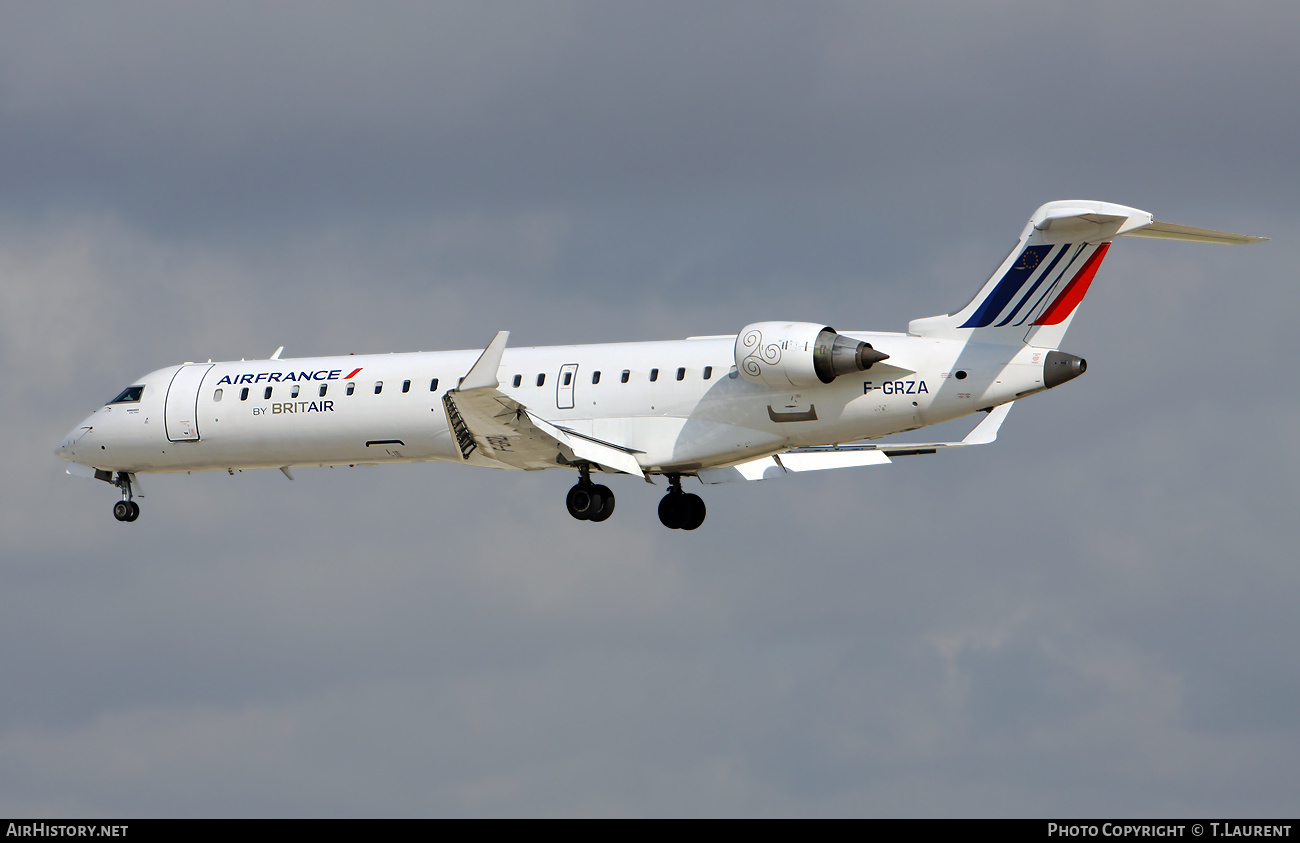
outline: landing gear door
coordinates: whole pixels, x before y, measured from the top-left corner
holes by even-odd
[[[168,388],[165,411],[165,426],[168,440],[175,442],[200,440],[197,407],[200,387],[207,372],[212,368],[212,364],[189,364],[181,367],[174,376]]]
[[[557,381],[557,409],[574,409],[574,389],[578,367],[578,364],[564,364],[561,369]]]

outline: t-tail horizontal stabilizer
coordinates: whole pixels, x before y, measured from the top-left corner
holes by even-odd
[[[930,338],[1014,345],[1024,344],[1047,349],[1058,348],[1080,303],[1083,301],[1113,239],[1123,236],[1238,245],[1260,242],[1266,238],[1157,222],[1149,212],[1104,202],[1071,200],[1046,203],[1036,211],[1022,231],[1019,243],[965,308],[950,314],[913,320],[908,329],[910,334]]]

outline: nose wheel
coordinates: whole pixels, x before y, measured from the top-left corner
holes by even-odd
[[[116,520],[123,522],[133,522],[139,517],[140,511],[140,507],[136,502],[129,500],[124,500],[116,503],[113,508],[113,513]]]
[[[679,475],[669,475],[670,489],[660,501],[658,512],[661,523],[670,529],[694,530],[701,526],[705,519],[707,511],[704,501],[698,495],[682,492]]]
[[[577,520],[600,522],[606,520],[614,513],[615,499],[613,492],[607,486],[591,483],[589,475],[590,468],[583,465],[580,469],[581,475],[580,482],[570,489],[566,497],[566,506],[570,515]]]

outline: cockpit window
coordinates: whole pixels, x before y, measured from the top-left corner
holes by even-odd
[[[108,403],[111,404],[134,402],[140,401],[144,389],[144,385],[134,385],[126,389]]]

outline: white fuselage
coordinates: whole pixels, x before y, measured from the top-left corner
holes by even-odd
[[[846,332],[891,356],[866,371],[810,387],[782,388],[749,381],[736,371],[734,335],[673,341],[506,349],[498,370],[499,390],[556,426],[634,451],[638,463],[646,473],[691,473],[701,468],[729,465],[800,446],[827,445],[875,438],[957,418],[1044,389],[1043,360],[1047,349],[928,338],[892,333]],[[58,457],[95,469],[135,473],[313,466],[444,460],[503,468],[502,463],[473,454],[465,460],[452,435],[441,398],[476,362],[478,350],[189,364],[156,370],[135,383],[144,387],[139,400],[102,406],[73,430],[57,448]]]
[[[706,517],[703,499],[680,488],[683,475],[711,484],[778,478],[800,472],[878,464],[897,457],[990,443],[1016,399],[1064,383],[1086,371],[1086,361],[1058,348],[1113,239],[1122,235],[1240,245],[1264,238],[1156,222],[1148,212],[1104,202],[1065,199],[1040,206],[1022,229],[1019,242],[965,307],[951,313],[911,320],[907,333],[837,332],[823,323],[775,321],[749,323],[738,334],[664,342],[508,348],[509,331],[501,331],[481,350],[300,359],[184,364],[152,372],[82,422],[57,447],[56,455],[75,464],[67,472],[109,481],[123,492],[113,517],[134,522],[141,512],[132,495],[137,473],[341,465],[443,460],[497,468],[576,468],[580,477],[565,499],[573,518],[600,524],[614,513],[614,492],[591,478],[592,471],[667,477],[669,490],[659,504],[659,519],[669,529],[695,530]],[[983,411],[990,414],[960,442],[861,443]]]

